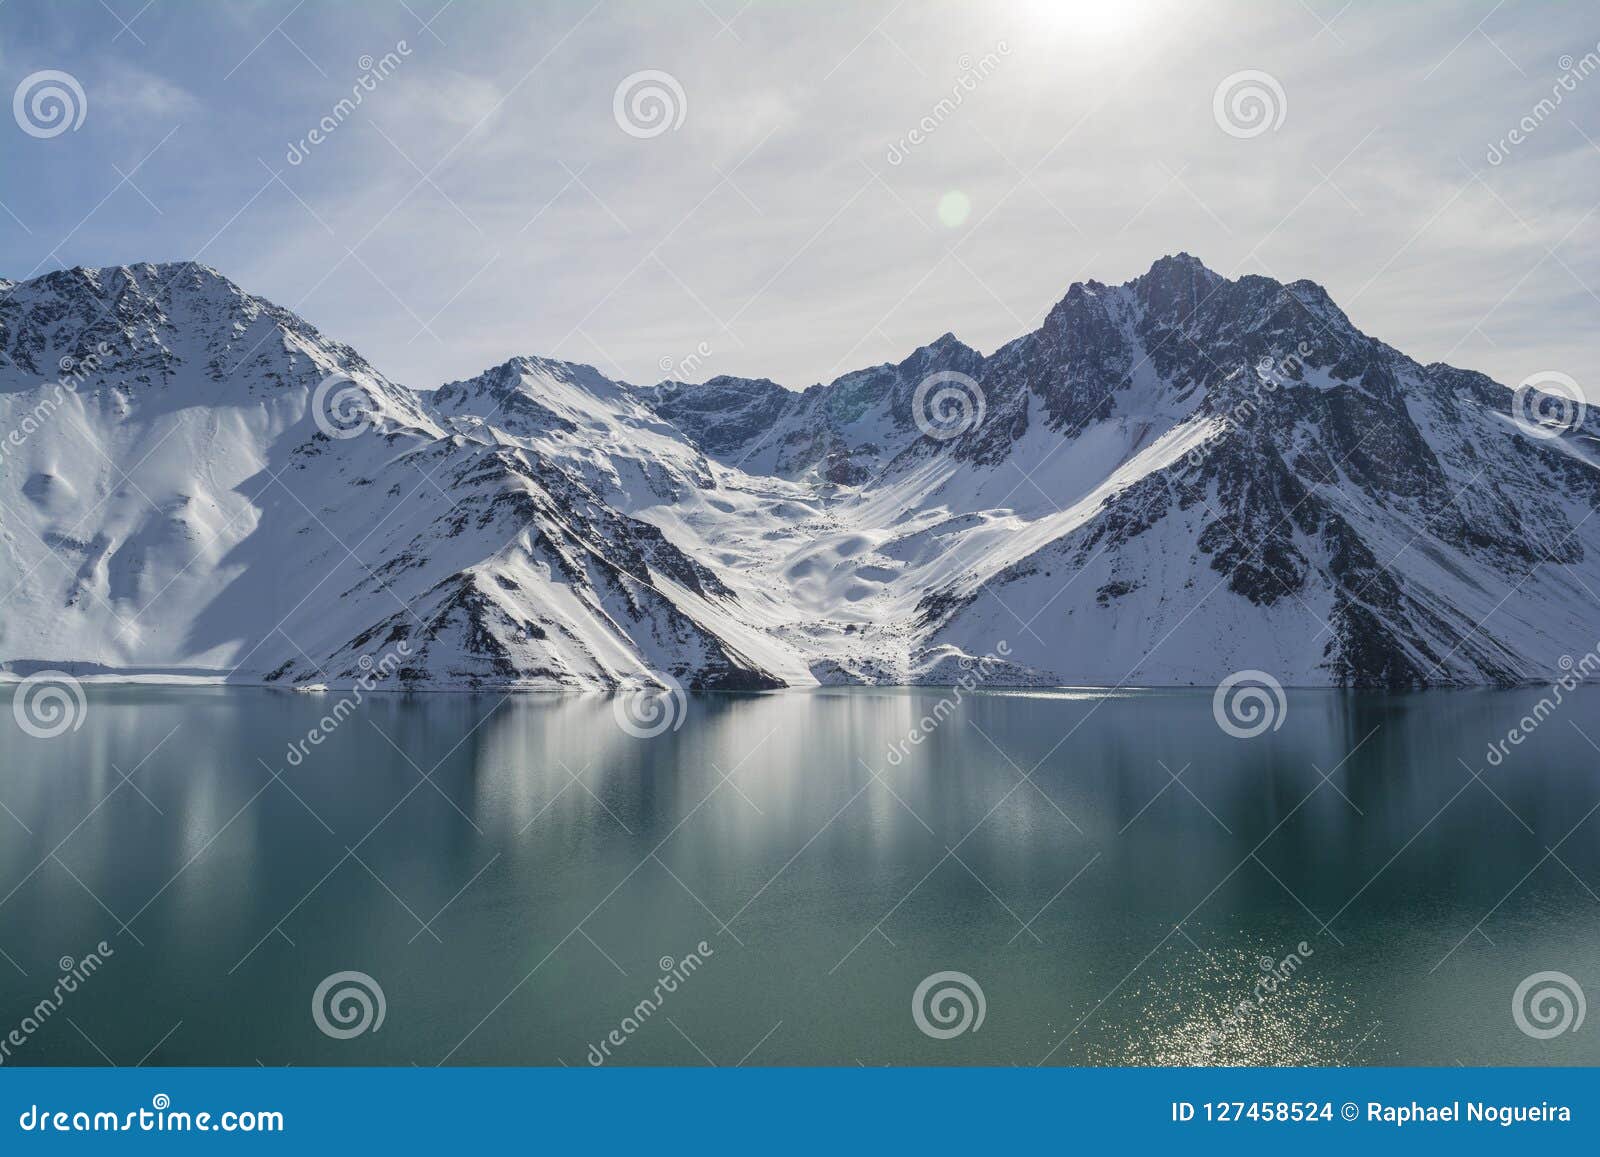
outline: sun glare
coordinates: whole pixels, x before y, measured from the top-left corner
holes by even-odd
[[[1133,0],[1026,0],[1027,17],[1041,30],[1062,39],[1097,45],[1123,38],[1148,16],[1148,4]]]

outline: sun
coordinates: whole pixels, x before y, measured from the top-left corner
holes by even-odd
[[[1023,0],[1027,18],[1042,32],[1083,43],[1100,44],[1120,39],[1135,29],[1148,15],[1149,4],[1139,0]]]

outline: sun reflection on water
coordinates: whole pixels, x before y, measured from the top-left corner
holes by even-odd
[[[1355,1000],[1335,982],[1331,969],[1319,969],[1319,961],[1339,949],[1329,940],[1305,945],[1311,949],[1290,968],[1283,963],[1296,953],[1296,944],[1258,938],[1244,945],[1237,939],[1195,933],[1202,938],[1198,949],[1180,940],[1167,961],[1140,984],[1130,984],[1115,1013],[1085,1049],[1089,1064],[1182,1066],[1289,1065],[1330,1065],[1363,1063],[1375,1038],[1359,1019]]]

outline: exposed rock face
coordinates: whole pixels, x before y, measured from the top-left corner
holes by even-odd
[[[985,357],[948,334],[904,359],[795,392],[763,379],[631,387],[586,366],[526,357],[429,392],[402,388],[300,319],[195,264],[64,271],[11,286],[0,297],[0,666],[148,674],[173,671],[284,685],[351,682],[376,665],[390,681],[416,686],[610,687],[669,678],[690,687],[753,689],[820,682],[946,682],[977,656],[990,683],[1206,684],[1242,668],[1262,668],[1288,684],[1409,687],[1545,680],[1600,641],[1600,427],[1592,416],[1556,431],[1515,421],[1512,391],[1472,372],[1418,363],[1358,331],[1316,284],[1223,278],[1181,253],[1124,285],[1075,284],[1035,331]],[[333,374],[359,403],[353,427],[321,384]]]

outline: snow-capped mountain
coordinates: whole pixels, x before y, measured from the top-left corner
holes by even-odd
[[[1408,686],[1521,682],[1553,677],[1600,638],[1600,427],[1579,408],[1442,365],[1423,366],[1359,331],[1316,284],[1223,278],[1182,254],[1123,285],[1075,284],[1034,331],[985,357],[948,334],[904,359],[795,392],[763,379],[629,386],[586,366],[526,357],[427,392],[399,386],[306,323],[194,263],[66,271],[0,288],[0,665],[16,675],[47,668],[118,677],[189,676],[292,685],[347,683],[366,674],[405,686],[612,687],[671,679],[691,687],[752,689],[832,682],[953,682],[974,664],[989,683],[1210,684],[1239,669],[1262,669],[1286,684]]]

